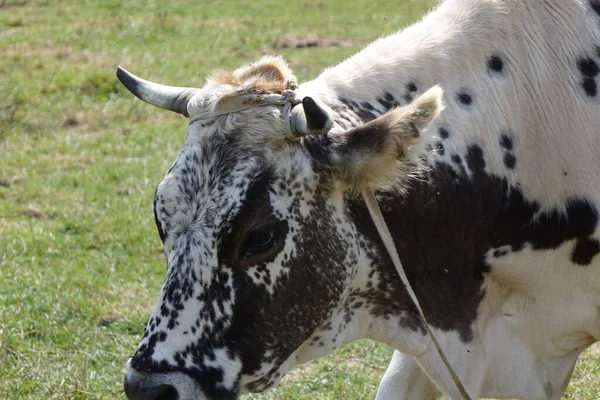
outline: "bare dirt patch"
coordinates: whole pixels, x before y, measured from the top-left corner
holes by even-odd
[[[273,48],[277,49],[298,48],[346,48],[354,46],[354,42],[350,40],[336,39],[322,38],[315,34],[289,34],[276,41],[273,45]]]
[[[97,326],[108,326],[113,324],[117,322],[123,318],[121,315],[115,312],[111,312],[111,313],[104,314],[99,316],[97,322]]]
[[[80,123],[80,122],[76,116],[66,116],[63,120],[61,124],[61,126],[66,128],[75,127],[81,124]]]
[[[39,210],[31,208],[25,210],[23,210],[22,213],[23,216],[40,220],[45,220],[54,219],[58,217],[59,216],[55,213],[51,213],[47,214]]]
[[[0,0],[0,9],[6,10],[12,8],[19,8],[27,6],[31,7],[33,6],[44,7],[48,6],[48,1],[43,1],[21,0],[16,1],[14,0]]]
[[[14,7],[18,7],[25,6],[27,3],[27,1],[17,1],[9,3],[5,0],[0,0],[0,9],[6,9]]]
[[[23,177],[17,176],[13,176],[11,177],[0,177],[0,187],[9,188],[17,184],[21,183],[24,179]]]
[[[70,110],[64,114],[59,125],[67,131],[88,132],[97,132],[106,127],[106,120],[103,114],[98,112],[77,110],[75,111]]]

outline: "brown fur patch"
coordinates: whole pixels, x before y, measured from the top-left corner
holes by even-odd
[[[209,79],[217,84],[229,85],[236,86],[241,86],[242,82],[239,78],[235,76],[233,72],[229,71],[220,70],[213,72]]]
[[[276,80],[272,80],[267,77],[253,75],[255,76],[245,77],[242,79],[234,75],[234,73],[227,71],[219,71],[212,74],[210,79],[218,84],[235,86],[238,87],[244,86],[249,89],[253,89],[262,93],[281,93],[282,91],[287,89],[287,82]]]
[[[269,63],[251,65],[240,77],[244,81],[254,77],[259,77],[264,79],[268,81],[278,81],[282,82],[286,80],[285,79],[282,72],[277,65]]]
[[[289,88],[290,82],[294,82],[295,78],[286,63],[279,57],[271,57],[267,56],[262,58],[256,63],[240,68],[233,72],[225,71],[217,71],[208,78],[216,84],[229,85],[254,90],[263,93],[280,93]]]
[[[261,92],[268,93],[280,93],[287,89],[287,82],[269,80],[262,77],[258,77],[250,82],[249,86]]]

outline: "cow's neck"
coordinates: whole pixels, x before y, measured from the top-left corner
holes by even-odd
[[[476,2],[468,19],[447,13],[444,8],[452,9],[447,3],[418,24],[402,32],[377,41],[355,56],[322,74],[318,79],[301,86],[300,91],[317,97],[334,111],[336,124],[333,129],[341,132],[377,117],[394,107],[406,104],[434,85],[441,85],[446,91],[446,104],[452,94],[447,91],[462,87],[461,79],[472,67],[468,63],[479,63],[485,70],[486,58],[490,57],[490,51],[484,50],[497,34],[492,27],[498,27],[500,17],[490,2]],[[453,244],[459,252],[460,246],[451,239],[445,242],[443,228],[437,237],[431,230],[435,225],[447,223],[446,212],[453,213],[451,209],[442,209],[430,215],[427,208],[429,199],[435,201],[438,185],[445,185],[461,167],[456,165],[429,177],[428,181],[415,181],[405,196],[394,192],[380,198],[382,209],[394,237],[401,260],[428,317],[436,328],[455,329],[464,340],[471,340],[472,334],[468,326],[475,316],[484,265],[478,263],[458,272],[444,264],[444,257],[451,257]],[[418,315],[383,247],[362,199],[348,199],[349,212],[359,232],[367,239],[368,245],[363,247],[361,260],[370,260],[358,266],[358,274],[346,300],[334,320],[345,327],[343,341],[349,341],[366,336],[385,342],[405,352],[420,352],[421,339],[411,340],[410,332],[418,333],[415,338],[423,338]],[[443,282],[449,277],[457,284],[464,278],[465,288],[457,297],[459,307],[457,319],[464,323],[454,323],[446,318],[449,314],[448,307],[438,307],[439,303],[448,304],[447,294],[457,289]],[[439,255],[430,254],[424,249],[442,245]],[[448,108],[459,108],[454,104],[448,104]],[[451,134],[456,135],[460,133],[452,129]],[[429,159],[434,167],[434,156]],[[439,184],[430,179],[440,179]]]
[[[380,197],[382,208],[406,272],[432,325],[437,329],[455,332],[458,340],[469,343],[473,338],[473,326],[482,297],[484,280],[492,266],[530,247],[542,254],[572,240],[577,240],[577,246],[587,249],[598,220],[597,210],[592,204],[599,200],[593,184],[578,188],[576,197],[568,191],[546,190],[569,172],[569,183],[559,183],[566,187],[578,179],[572,176],[577,166],[537,158],[558,148],[551,140],[569,130],[574,136],[586,134],[572,131],[575,111],[558,119],[554,117],[581,100],[559,85],[544,86],[544,99],[553,99],[543,110],[530,94],[541,89],[540,82],[569,81],[572,71],[558,68],[537,71],[534,64],[554,65],[558,55],[554,52],[538,52],[532,61],[531,46],[523,36],[528,29],[537,30],[539,35],[560,43],[561,37],[574,37],[559,32],[572,27],[548,24],[540,26],[518,22],[532,5],[542,8],[544,2],[512,2],[510,16],[495,6],[501,2],[449,0],[422,22],[403,32],[375,42],[362,52],[302,87],[308,93],[314,93],[337,113],[335,129],[341,131],[375,117],[437,84],[445,88],[447,108],[432,127],[439,136],[427,158],[431,170],[426,176],[414,181],[404,193],[392,192]],[[416,312],[383,248],[362,200],[348,199],[349,212],[358,230],[368,241],[355,282],[338,320],[350,314],[353,328],[347,331],[346,341],[366,335],[384,341],[405,351],[420,351],[403,341],[410,341],[410,332],[420,331]],[[593,146],[587,141],[588,150],[574,141],[584,165],[593,165]],[[590,264],[592,258],[566,252],[574,265]],[[448,11],[460,9],[455,3],[471,5],[459,16]],[[391,336],[390,324],[400,326],[401,338]],[[539,9],[538,16],[550,17],[551,10]]]
[[[502,24],[506,19],[495,2],[459,0],[455,2],[465,3],[469,11],[456,15],[457,6],[448,1],[419,23],[405,30],[374,42],[362,51],[344,62],[326,71],[318,78],[301,86],[301,92],[319,97],[337,113],[335,129],[342,130],[369,120],[384,113],[393,107],[405,104],[434,85],[441,85],[446,90],[457,91],[463,85],[470,84],[464,78],[477,67],[485,66],[486,60],[492,55],[489,44],[498,40],[501,31],[508,28]]]

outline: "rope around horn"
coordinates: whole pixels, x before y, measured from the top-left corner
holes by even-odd
[[[242,99],[241,104],[234,108],[224,111],[206,110],[199,113],[189,120],[189,126],[198,121],[208,120],[219,116],[232,114],[241,111],[254,108],[268,106],[282,106],[282,112],[281,117],[284,123],[284,133],[287,139],[291,141],[297,141],[302,137],[294,135],[291,124],[290,118],[292,109],[301,102],[294,90],[295,87],[293,83],[290,83],[290,89],[286,89],[279,94],[241,94],[240,97]]]
[[[391,234],[383,216],[377,201],[370,187],[365,186],[360,189],[372,219],[391,259],[411,299],[418,311],[426,331],[448,371],[453,381],[464,400],[471,400],[471,398],[449,362],[445,354],[434,335],[428,323],[418,300],[410,284],[403,268]]]

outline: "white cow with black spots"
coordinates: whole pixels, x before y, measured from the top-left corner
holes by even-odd
[[[363,185],[374,186],[402,263],[434,332],[470,397],[560,399],[580,353],[600,338],[600,247],[598,228],[600,197],[600,104],[598,82],[600,55],[600,0],[447,0],[420,22],[403,31],[377,41],[350,59],[297,88],[291,71],[280,58],[268,57],[232,72],[213,75],[202,89],[167,87],[144,81],[120,69],[117,75],[130,90],[144,101],[191,117],[184,148],[156,191],[155,214],[168,265],[166,279],[141,343],[126,372],[125,391],[129,399],[222,399],[274,387],[293,366],[329,353],[343,343],[366,337],[388,344],[397,350],[377,394],[380,399],[433,399],[441,393],[454,399],[462,398],[430,341],[357,191]]]

